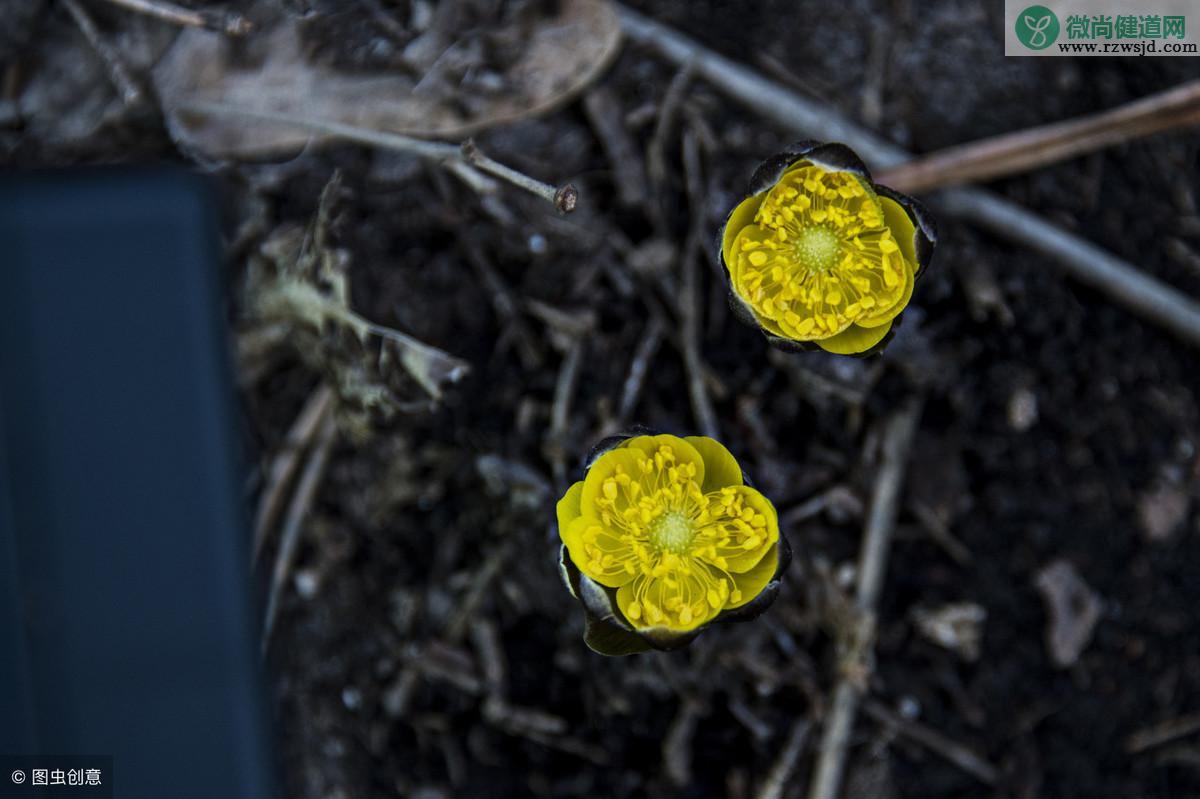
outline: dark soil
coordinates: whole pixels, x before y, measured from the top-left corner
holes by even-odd
[[[925,403],[881,604],[871,698],[971,749],[999,771],[990,787],[912,739],[860,713],[849,764],[847,796],[1178,797],[1200,795],[1200,742],[1195,735],[1132,753],[1129,735],[1200,710],[1200,381],[1195,350],[1064,276],[1049,261],[945,218],[935,262],[889,350],[870,361],[775,353],[729,313],[711,254],[700,256],[702,345],[722,438],[785,517],[817,495],[838,499],[784,529],[797,554],[778,602],[759,621],[709,630],[685,651],[606,660],[582,645],[582,614],[559,582],[553,507],[594,440],[634,422],[682,434],[697,431],[680,350],[670,334],[661,341],[634,412],[616,418],[632,356],[655,317],[677,329],[681,248],[694,223],[710,242],[756,164],[805,132],[776,130],[704,84],[693,83],[665,143],[666,179],[649,182],[644,206],[619,204],[611,165],[581,104],[477,137],[484,152],[542,180],[580,186],[580,210],[561,218],[542,200],[505,188],[499,213],[442,170],[396,155],[342,145],[312,150],[285,164],[224,167],[230,235],[245,234],[230,270],[234,287],[258,238],[282,223],[307,223],[335,169],[345,182],[332,234],[349,255],[352,305],[365,315],[469,361],[473,372],[432,413],[408,415],[339,440],[305,533],[270,648],[282,764],[291,796],[755,796],[798,719],[815,723],[783,796],[805,796],[837,666],[818,591],[856,561],[882,421],[918,392]],[[723,54],[775,75],[917,152],[1114,106],[1195,77],[1194,58],[1004,59],[998,5],[775,1],[751,4],[675,0],[634,4]],[[1153,137],[995,184],[995,190],[1127,259],[1191,296],[1200,296],[1200,236],[1196,222],[1200,141],[1190,132]],[[283,354],[245,387],[249,452],[263,472],[319,378],[297,355]],[[1057,558],[1070,562],[1103,603],[1102,617],[1077,663],[1056,669],[1044,643],[1048,617],[1034,577]],[[650,144],[673,68],[627,45],[603,81],[642,157]],[[970,663],[918,633],[911,612],[952,602],[974,602],[987,611],[979,658]],[[61,148],[18,128],[0,132],[0,158],[55,163],[114,158],[111,138]],[[565,431],[552,430],[552,405],[570,337],[536,302],[590,323]],[[121,123],[122,160],[178,158],[158,121],[138,117]],[[704,207],[689,205],[681,138],[697,139]],[[499,276],[517,302],[519,326],[499,317],[485,271]],[[978,305],[980,280],[992,279],[1009,311]],[[968,553],[960,563],[929,532],[942,524]],[[1162,530],[1150,518],[1167,502],[1188,508]],[[60,8],[49,10],[43,26],[70,26]],[[232,293],[233,316],[242,319],[243,299]]]

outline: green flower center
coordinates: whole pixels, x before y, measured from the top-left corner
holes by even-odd
[[[804,230],[798,238],[796,244],[796,253],[801,263],[808,268],[809,272],[826,271],[836,266],[841,249],[839,238],[834,232],[826,227],[809,227]]]
[[[651,543],[656,549],[677,554],[684,554],[688,552],[695,536],[695,530],[690,520],[681,512],[677,510],[667,510],[658,517],[651,525],[649,531],[649,538]]]

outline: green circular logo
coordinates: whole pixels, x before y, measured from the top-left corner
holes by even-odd
[[[1030,49],[1040,50],[1050,46],[1056,40],[1060,29],[1059,22],[1054,12],[1043,6],[1035,5],[1026,8],[1018,14],[1015,27],[1015,32],[1020,42]]]

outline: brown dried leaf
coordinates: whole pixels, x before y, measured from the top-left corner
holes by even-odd
[[[557,16],[536,23],[518,59],[504,73],[504,91],[474,99],[468,109],[451,94],[414,91],[414,78],[401,74],[355,74],[310,61],[304,54],[298,23],[288,20],[244,43],[248,50],[218,34],[200,30],[186,30],[154,71],[154,79],[173,135],[183,143],[217,157],[257,157],[288,153],[324,136],[286,125],[177,112],[177,107],[190,102],[215,102],[251,111],[281,113],[420,137],[462,139],[490,127],[553,110],[585,88],[611,61],[619,45],[620,23],[608,0],[563,0]]]

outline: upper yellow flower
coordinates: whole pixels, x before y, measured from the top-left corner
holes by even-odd
[[[776,578],[780,560],[780,538],[776,510],[762,494],[745,484],[740,466],[725,447],[711,438],[643,434],[623,441],[593,461],[584,480],[574,483],[557,505],[559,532],[573,566],[585,577],[615,593],[615,604],[626,624],[636,632],[656,632],[650,639],[660,646],[674,634],[693,632],[725,611],[748,605]]]
[[[868,172],[854,154],[841,145],[809,145],[769,160],[758,172],[754,182],[761,187],[735,207],[722,234],[722,254],[735,298],[759,326],[776,341],[810,342],[832,353],[862,355],[881,344],[911,297],[916,276],[929,259],[936,238],[926,211],[910,199],[872,183]]]

